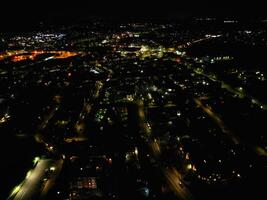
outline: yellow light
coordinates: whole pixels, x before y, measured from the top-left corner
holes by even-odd
[[[12,191],[10,196],[12,196],[19,192],[20,188],[21,190],[21,185],[19,185],[15,187]]]
[[[33,161],[34,165],[35,164],[41,159],[39,157],[35,157]]]
[[[30,176],[31,174],[31,171],[28,171],[26,177],[27,180]]]
[[[191,170],[193,168],[192,165],[193,164],[188,164],[187,167],[188,170]]]

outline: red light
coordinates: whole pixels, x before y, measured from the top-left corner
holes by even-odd
[[[179,57],[177,57],[176,60],[177,63],[180,63],[181,62],[181,58]]]

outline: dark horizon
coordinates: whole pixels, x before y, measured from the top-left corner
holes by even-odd
[[[240,4],[227,1],[212,2],[208,0],[200,2],[188,1],[174,1],[166,0],[162,3],[147,1],[133,1],[129,2],[115,1],[111,2],[102,0],[91,2],[76,1],[66,2],[59,0],[55,2],[49,1],[39,3],[25,2],[14,2],[6,3],[4,11],[0,15],[2,22],[2,30],[26,30],[38,27],[40,22],[52,23],[55,21],[63,23],[61,24],[72,21],[76,22],[83,20],[95,18],[131,20],[132,19],[186,19],[199,16],[224,17],[236,17],[246,19],[264,18],[267,17],[264,7],[259,3],[255,2],[252,4],[244,3]]]

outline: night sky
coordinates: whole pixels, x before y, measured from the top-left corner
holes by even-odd
[[[68,21],[69,19],[76,20],[95,17],[114,18],[132,18],[130,19],[155,18],[163,19],[168,18],[182,18],[196,16],[239,16],[247,18],[258,17],[258,16],[263,17],[267,16],[264,4],[256,1],[250,2],[236,2],[228,0],[224,1],[210,1],[212,0],[201,1],[185,0],[187,1],[173,0],[123,0],[94,0],[96,1],[88,0],[47,0],[45,1],[35,1],[34,3],[29,1],[9,1],[3,4],[2,2],[0,15],[2,28],[10,28],[15,27],[19,28],[32,26],[40,21],[52,21],[56,19],[63,21]]]

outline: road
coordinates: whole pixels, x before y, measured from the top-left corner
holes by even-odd
[[[229,92],[235,95],[239,98],[246,98],[250,99],[252,105],[253,104],[254,104],[258,106],[263,110],[267,110],[267,104],[254,97],[250,95],[242,88],[242,90],[238,89],[240,88],[235,88],[230,85],[226,83],[222,80],[218,80],[215,75],[216,74],[211,74],[211,72],[208,74],[203,71],[196,70],[198,69],[193,66],[197,66],[198,65],[191,57],[185,56],[185,57],[187,61],[183,64],[188,68],[186,69],[191,70],[197,74],[201,75],[209,79],[214,82],[217,82],[221,84],[221,88],[225,89]],[[180,45],[180,47],[178,47],[174,48],[174,53],[179,50],[184,48],[188,48],[197,43],[209,40],[213,40],[214,38],[214,37],[204,37],[204,38],[197,39],[187,43]],[[215,37],[216,39],[217,38],[222,36],[220,35],[219,35]]]
[[[34,169],[28,171],[27,175],[22,183],[14,189],[8,199],[17,200],[23,200],[38,199],[40,192],[42,197],[44,197],[47,193],[48,189],[52,188],[53,183],[58,175],[61,169],[63,162],[62,160],[44,159],[40,159],[37,163]],[[50,174],[49,178],[45,181],[43,181],[46,176],[46,170],[48,169],[54,169]]]
[[[223,133],[227,135],[227,137],[231,139],[232,140],[234,144],[240,144],[240,139],[229,130],[226,126],[221,118],[215,113],[214,113],[210,107],[203,105],[203,102],[202,104],[201,100],[195,98],[194,101],[197,105],[198,106],[215,122],[220,128]]]
[[[197,105],[210,117],[213,119],[215,123],[219,126],[221,130],[228,138],[232,140],[234,144],[240,144],[241,142],[240,138],[236,136],[233,132],[228,129],[221,118],[215,113],[214,113],[210,107],[203,105],[203,104],[200,99],[196,99],[196,97],[194,100]],[[258,145],[248,145],[258,156],[262,156],[267,157],[267,151],[263,148]]]
[[[21,200],[38,199],[38,197],[42,197],[39,199],[44,199],[48,192],[54,184],[56,179],[60,172],[63,164],[63,160],[61,159],[57,160],[53,159],[43,159],[45,158],[39,160],[34,168],[28,171],[27,175],[20,185],[15,187],[11,193],[8,199]],[[57,155],[58,153],[53,146],[48,144],[45,140],[45,135],[41,134],[42,130],[46,127],[51,119],[59,108],[60,104],[56,104],[52,109],[50,109],[48,114],[44,118],[42,122],[37,129],[35,136],[36,142],[41,143],[50,151]],[[46,171],[50,169],[54,169],[50,173],[49,177],[44,181],[46,175]]]
[[[42,133],[43,131],[47,126],[49,122],[54,116],[59,109],[60,105],[61,104],[58,104],[53,107],[53,108],[49,110],[49,112],[44,118],[42,122],[37,128],[37,130],[34,136],[35,140],[37,143],[41,143],[45,146],[47,150],[54,153],[55,154],[59,154],[59,153],[55,147],[51,144],[47,143],[45,139],[45,135]]]
[[[172,190],[179,198],[180,199],[184,200],[193,199],[191,192],[188,189],[183,182],[183,180],[181,174],[174,168],[168,168],[164,170],[164,175],[166,179],[167,182]]]
[[[75,125],[75,129],[78,134],[78,137],[76,138],[87,138],[84,131],[85,131],[85,122],[86,116],[88,116],[91,111],[94,104],[93,103],[99,96],[100,93],[103,86],[103,83],[100,81],[96,81],[95,87],[96,86],[94,93],[93,91],[93,96],[92,98],[88,98],[84,99],[84,105],[79,115],[79,117]]]
[[[264,103],[254,97],[250,95],[241,87],[242,88],[240,91],[240,88],[234,88],[230,85],[221,80],[218,80],[214,74],[205,74],[205,73],[198,70],[194,68],[189,67],[187,68],[192,70],[196,73],[205,77],[214,82],[217,82],[221,84],[221,88],[224,89],[225,89],[229,92],[237,96],[237,97],[242,99],[246,97],[246,98],[250,99],[252,105],[253,104],[258,105],[261,109],[266,110],[267,110],[267,104]],[[194,65],[194,63],[191,64]]]
[[[158,163],[161,173],[163,174],[168,185],[178,198],[182,200],[192,200],[193,198],[192,194],[184,183],[182,178],[182,174],[179,172],[174,168],[167,168],[162,165],[159,158],[160,158],[161,154],[161,149],[160,142],[151,138],[151,129],[148,125],[145,118],[144,105],[142,101],[137,101],[136,103],[138,107],[137,113],[138,115],[139,120],[139,124],[141,131],[141,136],[145,141],[149,147],[151,152],[155,159]]]
[[[49,179],[48,179],[46,183],[42,189],[40,196],[40,198],[41,200],[45,199],[49,191],[54,185],[57,178],[61,171],[63,164],[63,160],[61,159],[59,160],[54,162],[54,165],[51,167],[54,167],[53,175],[52,173]]]

